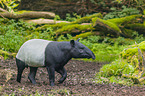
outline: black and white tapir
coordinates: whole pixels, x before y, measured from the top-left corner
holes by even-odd
[[[28,80],[29,79],[31,83],[36,84],[35,77],[38,67],[46,67],[49,75],[49,81],[51,86],[54,86],[55,78],[55,71],[56,71],[61,74],[62,77],[60,78],[59,83],[61,83],[66,79],[67,75],[67,73],[64,67],[65,64],[72,58],[90,58],[95,59],[95,56],[93,52],[88,48],[84,45],[79,42],[79,38],[77,41],[72,40],[69,42],[64,41],[62,42],[53,41],[49,41],[41,39],[31,39],[33,40],[29,40],[24,43],[19,50],[16,56],[16,62],[18,70],[17,77],[17,81],[20,82],[21,82],[21,77],[22,73],[25,68],[26,67],[30,67],[30,72],[28,76]]]

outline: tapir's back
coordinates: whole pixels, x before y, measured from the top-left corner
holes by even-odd
[[[49,41],[40,39],[31,39],[33,40],[29,40],[22,45],[18,52],[16,56],[16,58],[24,62],[29,66],[37,67],[44,66],[45,56],[45,49],[47,45],[51,42],[53,41]]]

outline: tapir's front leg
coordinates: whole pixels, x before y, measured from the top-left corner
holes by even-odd
[[[58,82],[61,83],[65,80],[67,76],[67,72],[64,67],[58,70],[56,70],[57,72],[61,74],[61,76],[62,76]]]
[[[54,86],[55,78],[55,71],[54,67],[46,67],[48,72],[49,78],[50,86]]]

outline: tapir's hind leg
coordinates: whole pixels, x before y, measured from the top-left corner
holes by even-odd
[[[58,82],[60,83],[64,83],[63,82],[66,78],[67,77],[67,73],[64,67],[55,71],[57,71],[57,72],[61,74],[61,76],[62,76]]]
[[[19,82],[21,82],[21,78],[23,71],[25,68],[25,63],[20,60],[16,58],[16,63],[18,72],[17,70],[17,82],[21,83]]]
[[[30,72],[28,78],[29,79],[31,83],[36,84],[35,78],[38,67],[30,67]]]

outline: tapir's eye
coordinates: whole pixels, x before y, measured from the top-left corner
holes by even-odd
[[[81,54],[82,53],[85,51],[82,49],[79,50]]]

